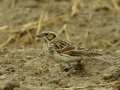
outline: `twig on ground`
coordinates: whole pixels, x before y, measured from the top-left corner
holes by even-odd
[[[88,35],[90,31],[90,24],[92,16],[90,13],[88,20],[87,29],[85,35],[83,45],[85,49],[87,45]]]
[[[58,35],[59,35],[63,32],[65,32],[65,35],[68,41],[70,41],[69,32],[68,34],[67,24],[66,24],[62,27],[63,28],[59,30]]]
[[[66,23],[62,28],[62,29],[59,30],[58,35],[59,35],[63,32],[65,32],[65,30],[67,27]]]
[[[46,23],[50,23],[56,20],[58,20],[62,18],[69,17],[70,15],[70,13],[66,14],[65,14],[54,17],[50,18],[49,19],[44,22]]]
[[[10,37],[9,37],[7,41],[4,43],[0,45],[0,48],[2,48],[8,44],[13,40],[14,37],[15,39],[15,35]]]
[[[93,0],[96,2],[108,8],[113,11],[114,11],[114,8],[111,6],[100,0]]]
[[[115,8],[116,8],[116,10],[120,11],[120,9],[118,5],[116,0],[112,0],[113,3]]]
[[[16,3],[16,0],[12,0],[11,8],[14,8]]]
[[[36,34],[37,36],[39,34],[42,27],[42,24],[44,16],[45,15],[41,14],[39,20],[37,29]],[[36,36],[35,39],[35,44],[38,38]]]
[[[32,40],[33,41],[35,39],[33,39],[31,34],[29,30],[27,28],[27,33],[31,41]]]
[[[78,8],[78,6],[80,2],[80,0],[73,0],[73,4],[74,3],[72,7],[71,17],[73,17],[77,14]]]
[[[101,6],[100,3],[94,0],[92,1],[94,2],[96,6],[100,7]]]
[[[120,65],[120,62],[115,62],[114,65]]]
[[[0,26],[0,31],[4,31],[4,30],[8,29],[8,26],[2,26],[1,28]]]
[[[5,31],[1,30],[1,31],[13,34],[16,34],[21,33],[21,34],[25,32],[27,31],[25,30],[30,30],[35,28],[36,29],[38,23],[36,22],[32,22],[34,23],[29,23],[24,25],[22,29],[18,30],[3,30]]]
[[[70,38],[67,27],[66,25],[65,34],[68,41],[71,41]]]
[[[17,43],[20,38],[20,35],[22,34],[18,33],[16,39],[15,40]]]

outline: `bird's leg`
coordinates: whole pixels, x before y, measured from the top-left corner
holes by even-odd
[[[68,67],[71,68],[72,68],[70,63],[68,61],[67,63]]]
[[[75,73],[81,71],[81,69],[83,69],[82,63],[80,59],[79,61],[73,62],[70,63],[70,68],[69,73]]]
[[[60,70],[63,71],[68,71],[70,69],[67,67],[69,66],[68,63],[66,63],[61,61],[59,62]],[[67,64],[68,65],[66,68],[65,64]]]
[[[61,61],[59,61],[60,70],[63,71],[64,66],[63,65]]]

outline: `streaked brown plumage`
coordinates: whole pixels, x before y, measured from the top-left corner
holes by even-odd
[[[60,62],[64,62],[68,64],[70,67],[70,63],[72,62],[76,62],[81,60],[81,57],[85,56],[92,57],[96,57],[101,56],[103,55],[96,52],[90,51],[84,48],[80,48],[76,45],[75,44],[65,40],[61,40],[57,34],[53,32],[49,31],[44,31],[46,32],[42,32],[38,35],[36,36],[42,38],[43,38],[45,42],[43,48],[43,50],[46,54],[46,52],[51,56],[56,59]],[[110,62],[108,61],[103,59],[101,60],[105,61]]]

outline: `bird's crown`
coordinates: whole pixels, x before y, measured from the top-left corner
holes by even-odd
[[[38,36],[37,34],[37,37],[42,38],[44,38],[46,40],[51,41],[58,37],[56,33],[51,31],[45,31],[41,32]]]

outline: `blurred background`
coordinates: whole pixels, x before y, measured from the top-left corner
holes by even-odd
[[[0,0],[0,90],[120,90],[120,0]],[[59,61],[55,60],[52,58],[46,57],[46,55],[41,56],[42,52],[41,49],[43,44],[43,40],[37,38],[36,36],[41,32],[46,30],[55,32],[63,39],[70,41],[74,43],[80,47],[83,47],[91,50],[92,51],[97,51],[104,55],[97,60],[91,58],[85,59],[81,57],[81,61],[72,67],[67,71],[60,70],[60,65]],[[110,61],[112,63],[105,62],[104,60]],[[74,67],[78,67],[78,69]]]
[[[0,0],[0,48],[7,47],[14,48],[18,48],[22,46],[36,48],[41,48],[43,43],[42,41],[35,37],[38,34],[42,31],[44,31],[48,30],[56,32],[61,38],[72,42],[76,44],[80,47],[84,47],[90,49],[98,49],[111,50],[120,53],[120,1],[118,0]]]

